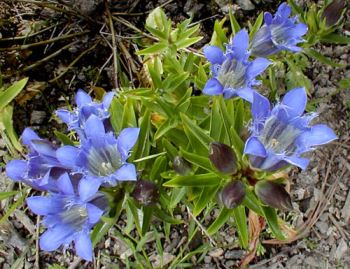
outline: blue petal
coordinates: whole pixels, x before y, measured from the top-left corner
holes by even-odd
[[[82,231],[74,241],[75,243],[76,254],[85,260],[90,261],[92,261],[93,255],[93,249],[91,240],[88,234],[83,232]]]
[[[56,110],[56,114],[64,123],[69,124],[71,120],[71,112],[67,110],[63,109]]]
[[[276,106],[276,111],[281,120],[287,121],[302,115],[305,109],[307,101],[307,97],[306,92],[304,88],[296,88],[294,89],[289,91],[284,97],[280,106]]]
[[[270,25],[272,22],[272,18],[273,20],[272,14],[268,12],[265,12],[264,15],[264,23],[268,25]]]
[[[24,177],[28,168],[27,161],[21,160],[11,160],[6,166],[6,172],[7,176],[13,180],[21,181]]]
[[[114,173],[115,178],[120,181],[135,181],[137,178],[136,169],[134,165],[132,164],[127,163],[124,165]]]
[[[75,100],[76,103],[78,107],[81,107],[87,104],[90,104],[92,102],[92,98],[84,91],[80,89],[79,89],[76,95]]]
[[[223,87],[217,79],[213,78],[210,78],[206,83],[203,90],[203,93],[207,95],[219,95],[223,93]]]
[[[323,124],[318,124],[311,127],[310,130],[303,133],[297,138],[296,143],[299,147],[301,147],[302,151],[308,151],[311,147],[325,144],[337,139],[337,137],[333,130],[327,126]]]
[[[265,149],[264,145],[260,142],[258,138],[254,137],[250,137],[246,142],[244,150],[244,153],[247,154],[262,157],[266,157],[267,155],[266,149]]]
[[[308,26],[307,25],[303,23],[300,23],[298,24],[294,27],[292,33],[293,31],[293,36],[296,37],[300,37],[306,34],[308,30]]]
[[[90,203],[87,204],[87,209],[89,221],[90,224],[94,224],[98,222],[103,214],[105,212],[98,207]]]
[[[284,160],[291,164],[299,167],[304,170],[305,169],[306,169],[309,163],[309,160],[305,158],[292,156],[288,156],[284,157]]]
[[[32,140],[31,144],[33,149],[40,154],[43,155],[54,157],[55,157],[56,153],[56,150],[50,142],[46,140],[41,139],[39,140]]]
[[[125,160],[128,156],[131,149],[135,144],[138,138],[140,130],[139,128],[126,128],[122,130],[117,139],[117,142],[118,150],[122,155]]]
[[[31,141],[37,139],[35,140],[39,140],[41,138],[30,128],[25,128],[21,136],[22,143],[27,146],[31,145]]]
[[[96,139],[100,139],[100,137],[105,135],[105,130],[104,125],[101,119],[94,115],[91,115],[87,120],[84,127],[84,131],[86,135],[87,138]]]
[[[54,214],[62,210],[62,204],[59,200],[52,197],[34,196],[30,197],[29,196],[26,200],[28,206],[35,214],[39,215],[43,215]]]
[[[247,87],[245,88],[241,88],[236,90],[236,95],[249,102],[250,103],[254,102],[253,101],[253,97],[255,92],[256,91],[251,88]]]
[[[57,186],[62,193],[70,195],[74,195],[74,189],[70,178],[68,174],[69,173],[64,173],[58,178],[57,182]]]
[[[253,99],[252,108],[251,109],[254,120],[254,124],[255,123],[259,124],[264,122],[265,119],[269,116],[270,112],[270,104],[269,100],[260,94],[256,92],[255,91]]]
[[[72,146],[67,145],[60,148],[56,150],[56,156],[60,163],[65,166],[72,168],[74,168],[76,163],[76,161],[80,151],[79,148]]]
[[[225,58],[223,52],[219,47],[215,46],[205,46],[203,50],[205,57],[213,64],[222,64]]]
[[[248,80],[250,80],[261,74],[272,62],[268,60],[265,58],[257,58],[250,63],[247,69],[247,76]]]
[[[82,201],[87,201],[93,197],[97,192],[101,184],[101,180],[99,178],[87,176],[87,177],[82,178],[79,183],[78,188],[79,195]]]
[[[258,167],[263,170],[272,171],[274,167],[280,167],[280,162],[283,161],[284,156],[282,155],[277,155],[273,152],[267,152],[267,155],[264,161],[264,162]]]
[[[232,41],[233,42],[232,49],[235,54],[235,58],[239,60],[245,59],[247,55],[247,52],[249,44],[249,37],[248,32],[244,29],[242,29],[235,35]]]
[[[73,233],[72,229],[68,227],[65,225],[58,225],[60,226],[56,226],[53,228],[48,230],[43,234],[41,235],[40,240],[40,248],[43,250],[47,251],[51,251],[55,250],[61,245],[66,242],[72,234]]]
[[[102,103],[103,103],[103,107],[106,109],[109,109],[111,103],[115,95],[115,93],[113,92],[109,92],[104,95]]]
[[[291,9],[286,3],[282,3],[278,8],[277,13],[276,11],[276,15],[281,16],[283,18],[287,18],[289,17],[291,13]]]

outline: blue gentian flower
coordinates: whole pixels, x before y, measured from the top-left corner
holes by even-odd
[[[260,57],[266,57],[270,55],[275,54],[280,51],[284,50],[288,50],[296,52],[301,51],[301,48],[297,46],[298,43],[303,42],[302,36],[306,34],[307,30],[307,25],[301,23],[297,23],[297,17],[289,18],[291,13],[291,9],[286,3],[282,3],[279,7],[274,17],[267,11],[264,15],[264,24],[255,34],[251,43],[251,51],[252,55]]]
[[[101,103],[93,102],[92,98],[86,93],[82,90],[78,90],[75,99],[76,105],[77,103],[77,108],[72,111],[69,111],[65,109],[60,109],[56,111],[56,115],[65,123],[68,125],[68,130],[75,130],[78,134],[81,139],[85,139],[83,130],[86,122],[88,118],[92,115],[94,115],[103,120],[105,127],[108,131],[112,131],[109,119],[110,114],[109,114],[108,110],[112,101],[114,96],[114,92],[109,92],[105,94]]]
[[[43,223],[47,230],[40,236],[40,248],[46,251],[54,251],[62,245],[68,247],[73,240],[74,242],[77,255],[88,261],[92,261],[93,254],[92,243],[89,235],[92,228],[100,219],[106,208],[107,202],[102,193],[91,192],[79,184],[75,189],[68,174],[65,173],[57,179],[58,193],[49,193],[49,196],[35,196],[27,198],[28,207],[36,214],[44,216]]]
[[[72,170],[83,174],[84,176],[81,181],[87,183],[83,186],[97,190],[101,184],[110,185],[114,186],[120,181],[132,180],[133,181],[137,179],[135,165],[125,162],[129,156],[129,152],[136,142],[139,134],[139,128],[124,128],[116,139],[112,132],[106,132],[104,125],[101,119],[92,114],[85,123],[84,132],[86,139],[82,141],[80,147],[68,146],[64,146],[57,150],[57,154],[58,158],[63,165],[70,166]]]
[[[203,92],[208,95],[219,95],[223,94],[224,98],[231,98],[239,96],[249,102],[253,102],[253,86],[261,84],[255,78],[266,69],[271,62],[264,58],[258,58],[252,61],[248,61],[249,55],[248,49],[249,43],[249,37],[247,31],[243,29],[237,33],[231,41],[226,47],[226,52],[224,53],[219,47],[213,46],[208,46],[204,48],[204,53],[206,57],[212,65],[211,68],[213,77],[209,79],[204,87]]]
[[[311,121],[316,115],[315,113],[303,115],[307,101],[307,96],[304,88],[297,88],[288,92],[284,97],[281,103],[277,104],[271,111],[269,100],[259,94],[254,94],[254,99],[251,110],[253,118],[252,131],[251,137],[246,141],[244,153],[249,155],[251,163],[253,167],[268,171],[273,171],[281,168],[289,164],[295,165],[303,169],[307,167],[309,160],[303,157],[303,153],[313,150],[315,146],[326,144],[333,140],[338,139],[332,129],[323,124],[309,125]]]
[[[21,138],[23,144],[28,147],[29,151],[28,155],[26,156],[26,160],[11,160],[6,166],[6,173],[8,177],[16,181],[23,182],[39,190],[54,190],[55,188],[54,179],[57,179],[61,174],[67,170],[67,167],[61,164],[56,157],[56,153],[57,149],[56,146],[49,142],[48,140],[42,139],[30,128],[26,128],[23,132]]]

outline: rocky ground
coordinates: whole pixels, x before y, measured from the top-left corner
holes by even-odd
[[[349,248],[350,226],[350,128],[349,111],[350,93],[349,89],[338,91],[338,84],[341,78],[350,78],[350,46],[320,45],[317,49],[323,54],[346,66],[342,68],[335,68],[313,61],[308,68],[307,76],[313,81],[314,87],[310,94],[319,115],[318,121],[326,123],[334,129],[339,136],[339,140],[312,153],[311,164],[306,171],[301,172],[296,169],[291,172],[291,190],[295,210],[286,217],[296,227],[300,227],[309,232],[306,237],[285,245],[265,245],[266,252],[254,260],[249,268],[284,268],[288,269],[341,268],[350,268],[350,252]],[[0,268],[47,268],[53,264],[60,264],[72,268],[124,268],[121,260],[131,257],[131,252],[127,245],[116,236],[118,229],[111,230],[108,237],[96,247],[96,260],[94,265],[83,263],[68,250],[63,256],[60,252],[47,253],[39,252],[37,242],[39,221],[21,208],[14,211],[8,221],[0,223]],[[41,84],[44,76],[52,78],[69,65],[69,61],[77,57],[73,49],[37,68],[25,73],[32,78],[29,91],[15,107],[15,127],[19,134],[26,125],[38,130],[44,137],[52,137],[52,130],[62,128],[52,117],[52,112],[71,99],[76,88],[85,86],[90,79],[91,66],[103,67],[109,55],[105,54],[92,55],[90,61],[83,58],[75,67],[74,75],[70,74],[63,80],[55,83]],[[174,21],[180,21],[187,17],[187,12],[194,12],[194,21],[203,20],[202,33],[205,37],[199,47],[208,42],[214,19],[222,16],[227,10],[227,1],[209,1],[205,5],[199,1],[155,1],[148,1],[145,10],[149,10],[162,4],[169,15]],[[192,258],[193,268],[234,268],[244,253],[232,244],[234,230],[226,226],[219,234],[217,243],[232,246],[226,248],[216,247],[200,258]],[[7,37],[21,17],[24,21],[29,21],[38,16],[51,16],[53,11],[49,9],[21,3],[14,9],[9,9],[10,5],[0,2],[0,18],[10,20],[10,24],[2,25],[2,36]],[[238,17],[243,21],[256,16],[258,10],[274,9],[277,4],[263,2],[253,5],[254,1],[246,1],[240,0],[236,6]],[[171,261],[188,238],[185,230],[173,228],[171,235],[171,242],[164,242],[165,260]],[[6,63],[10,68],[3,73],[8,74],[19,63],[28,65],[36,60],[27,55],[23,55],[23,53],[0,55],[0,64]],[[115,12],[140,12],[140,2],[119,1],[113,4]],[[100,72],[99,86],[108,89],[113,87],[111,73],[108,69]],[[155,241],[150,240],[147,250],[155,267],[159,264]],[[0,177],[0,191],[7,191],[13,189],[13,183],[2,173]],[[4,141],[0,140],[0,157],[4,163],[9,158],[4,146]],[[0,203],[0,215],[4,215],[11,205],[3,199]],[[142,16],[129,18],[132,23],[141,27],[145,17],[144,13]],[[92,35],[82,46],[89,48],[96,39]],[[341,31],[349,36],[350,26],[349,19]],[[187,217],[186,208],[181,208],[182,219]],[[117,226],[123,227],[125,224],[122,218]],[[199,236],[198,244],[206,240]],[[217,216],[208,217],[208,223]],[[28,14],[23,13],[23,4]],[[84,30],[82,25],[78,25],[79,30]],[[102,29],[94,29],[95,34]],[[22,21],[24,32],[26,24]]]

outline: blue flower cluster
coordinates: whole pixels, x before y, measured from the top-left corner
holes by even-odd
[[[44,216],[43,223],[47,229],[40,239],[40,246],[42,250],[51,251],[56,249],[62,245],[67,247],[74,241],[76,253],[85,260],[91,261],[93,256],[92,243],[89,235],[92,228],[100,219],[107,208],[107,200],[99,190],[100,186],[114,186],[120,181],[135,181],[137,178],[135,166],[127,162],[131,148],[136,144],[140,128],[126,128],[121,131],[118,137],[115,136],[110,123],[108,110],[114,95],[110,93],[105,94],[102,103],[93,102],[90,96],[80,89],[76,96],[77,108],[72,111],[62,109],[57,111],[57,115],[68,125],[68,129],[76,131],[79,136],[80,142],[77,146],[64,146],[58,147],[50,142],[40,138],[31,128],[26,128],[21,137],[23,144],[28,147],[29,152],[25,160],[14,160],[8,163],[6,167],[7,174],[11,179],[28,184],[35,189],[49,192],[48,196],[36,196],[27,198],[27,203],[30,209],[36,214]]]
[[[203,93],[209,95],[221,95],[225,98],[240,97],[252,104],[253,123],[251,136],[246,142],[244,153],[250,156],[250,162],[253,167],[267,171],[274,171],[284,167],[289,164],[295,165],[303,169],[307,167],[309,160],[301,156],[306,152],[312,150],[314,146],[325,144],[337,138],[333,131],[327,126],[320,124],[309,126],[311,121],[317,114],[302,115],[305,109],[307,98],[304,88],[293,89],[284,96],[283,101],[271,109],[269,101],[264,97],[255,91],[253,87],[261,84],[255,79],[272,63],[265,58],[257,58],[251,61],[249,59],[250,55],[261,57],[266,57],[277,53],[283,50],[288,50],[296,52],[302,49],[296,45],[303,41],[302,36],[306,34],[308,28],[305,24],[297,22],[297,17],[289,18],[292,9],[285,3],[281,3],[274,17],[268,12],[264,14],[264,24],[254,35],[250,45],[247,31],[243,29],[237,33],[226,47],[225,54],[219,47],[213,46],[204,47],[204,54],[211,64],[211,69],[213,77],[209,79],[203,89]]]
[[[240,30],[226,46],[226,50],[224,53],[218,46],[208,46],[204,48],[204,54],[211,64],[212,78],[208,80],[202,92],[208,95],[222,95],[226,98],[232,98],[238,96],[251,103],[253,103],[254,87],[261,83],[255,78],[262,73],[272,62],[262,57],[266,57],[277,53],[283,50],[298,51],[302,50],[296,45],[303,41],[302,36],[306,34],[307,30],[307,26],[302,23],[297,23],[297,17],[289,18],[292,9],[286,3],[282,3],[279,7],[274,17],[267,12],[264,17],[265,23],[257,32],[253,37],[251,44],[249,42],[249,36],[246,30]],[[250,55],[260,57],[253,60],[249,60]]]

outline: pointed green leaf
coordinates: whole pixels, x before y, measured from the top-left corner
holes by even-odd
[[[175,187],[190,186],[195,187],[212,186],[216,186],[220,184],[222,180],[222,179],[215,174],[213,173],[209,173],[205,174],[194,175],[180,176],[176,176],[172,179],[164,183],[163,186],[168,187]]]
[[[215,234],[228,220],[231,215],[232,215],[233,211],[232,209],[228,209],[225,207],[223,207],[220,212],[218,216],[215,220],[209,227],[207,230],[208,234],[211,235]]]

